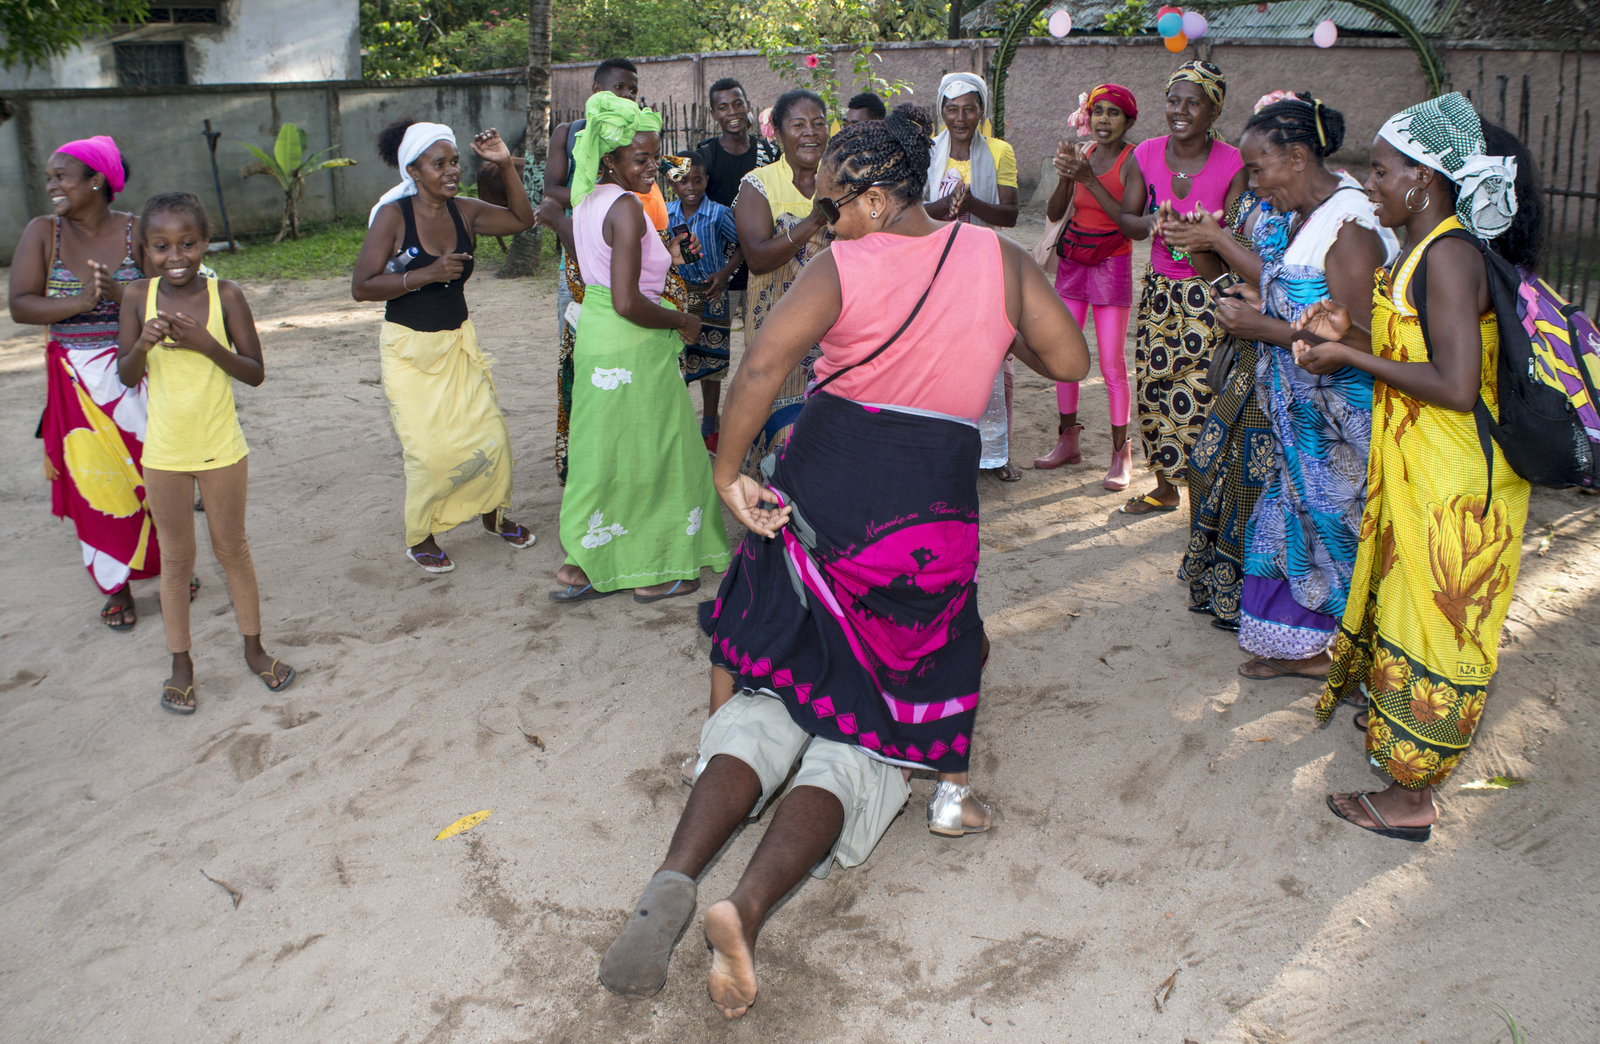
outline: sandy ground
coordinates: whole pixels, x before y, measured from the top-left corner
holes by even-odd
[[[598,986],[595,965],[665,846],[687,793],[675,777],[704,717],[707,648],[688,600],[643,608],[624,598],[563,609],[544,598],[560,558],[552,458],[555,354],[552,282],[478,279],[467,290],[515,443],[515,517],[539,530],[537,547],[520,553],[466,526],[442,539],[459,570],[430,578],[402,557],[400,462],[377,377],[378,307],[351,303],[344,281],[248,286],[266,348],[268,382],[237,394],[252,452],[251,529],[269,647],[300,670],[293,690],[273,696],[243,666],[221,572],[202,543],[195,625],[200,713],[176,719],[155,706],[166,663],[155,582],[136,585],[142,621],[131,635],[105,631],[70,526],[52,519],[33,434],[44,393],[40,332],[0,323],[0,540],[9,560],[0,621],[0,1038],[33,1042],[855,1041],[1490,1042],[1508,1009],[1539,1044],[1599,1039],[1595,753],[1599,504],[1567,492],[1536,492],[1500,671],[1475,748],[1440,797],[1442,820],[1426,847],[1377,838],[1334,820],[1322,805],[1326,791],[1376,785],[1346,711],[1318,730],[1311,683],[1242,681],[1234,641],[1191,614],[1175,577],[1187,512],[1136,520],[1112,513],[1122,498],[1099,488],[1111,445],[1099,378],[1085,388],[1087,463],[1004,486],[984,478],[982,604],[994,642],[973,773],[1003,816],[991,834],[950,842],[925,831],[926,778],[866,865],[799,888],[773,915],[759,949],[762,993],[749,1018],[726,1025],[704,996],[708,958],[697,923],[679,944],[667,988],[652,1001],[621,1001]],[[1024,464],[1053,444],[1054,398],[1046,381],[1020,376],[1014,457]],[[703,877],[701,908],[728,892],[766,822],[747,827]],[[1508,792],[1461,791],[1459,784],[1502,773],[1542,781]],[[480,808],[494,814],[466,835],[434,842],[445,825]]]

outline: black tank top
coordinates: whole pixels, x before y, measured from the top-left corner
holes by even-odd
[[[433,332],[457,329],[469,318],[464,295],[464,284],[472,275],[475,263],[470,259],[465,262],[461,275],[448,283],[430,283],[387,303],[385,319],[419,332]],[[417,231],[412,196],[406,196],[397,201],[406,226],[402,249],[417,248],[418,254],[407,266],[407,271],[420,271],[439,259],[422,248]],[[454,252],[464,253],[472,251],[472,240],[453,200],[447,199],[446,205],[456,228],[457,239]]]

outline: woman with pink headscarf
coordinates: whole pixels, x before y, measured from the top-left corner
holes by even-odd
[[[124,388],[117,374],[119,305],[125,285],[142,277],[143,249],[135,215],[111,210],[110,203],[126,184],[127,168],[113,139],[102,135],[63,144],[46,162],[47,191],[53,214],[30,221],[14,254],[8,299],[13,322],[47,327],[47,401],[39,432],[45,443],[44,476],[52,482],[52,513],[73,520],[90,577],[108,598],[101,619],[112,630],[129,631],[137,620],[129,581],[159,574],[159,551],[146,504],[141,464],[147,413],[147,383]]]

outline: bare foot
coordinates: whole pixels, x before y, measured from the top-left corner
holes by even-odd
[[[752,945],[738,910],[730,900],[722,900],[707,909],[704,919],[706,938],[713,951],[711,968],[708,978],[708,990],[710,998],[728,1020],[743,1016],[754,1002],[758,989],[754,966]]]
[[[1331,665],[1331,657],[1326,651],[1312,657],[1296,660],[1282,660],[1256,656],[1239,667],[1238,672],[1242,677],[1259,680],[1266,680],[1282,677],[1299,677],[1321,680],[1326,678]]]
[[[558,570],[556,578],[559,583],[576,588],[583,588],[590,582],[585,572],[575,564],[563,564]]]

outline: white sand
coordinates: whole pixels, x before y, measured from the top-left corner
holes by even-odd
[[[1188,513],[1129,520],[1099,483],[1110,449],[1099,379],[1085,386],[1087,464],[1002,485],[984,478],[982,605],[994,642],[973,777],[1003,815],[990,835],[948,842],[925,832],[926,779],[866,865],[802,887],[775,912],[757,950],[762,993],[748,1018],[726,1025],[704,995],[708,958],[696,924],[679,945],[666,989],[652,1001],[622,1001],[598,986],[596,963],[665,847],[687,793],[675,777],[704,717],[707,648],[689,599],[644,608],[624,598],[562,609],[544,597],[560,559],[553,460],[555,343],[551,280],[503,283],[480,275],[467,290],[515,443],[515,517],[539,531],[537,547],[520,553],[467,526],[442,538],[459,569],[431,578],[402,557],[400,460],[377,379],[377,306],[352,304],[344,281],[247,287],[266,345],[267,384],[237,392],[252,459],[250,527],[269,648],[300,670],[292,691],[274,696],[243,665],[222,575],[203,539],[194,612],[199,714],[179,719],[156,708],[166,664],[155,581],[136,584],[141,623],[131,635],[106,632],[70,526],[52,519],[32,435],[45,394],[40,332],[0,322],[0,441],[7,577],[0,602],[0,996],[6,1041],[1063,1041],[1491,1041],[1507,1007],[1538,1044],[1599,1040],[1594,707],[1597,503],[1570,493],[1536,493],[1502,666],[1475,746],[1443,793],[1436,837],[1424,847],[1378,838],[1335,820],[1322,805],[1327,790],[1381,786],[1344,711],[1325,730],[1314,727],[1312,682],[1243,682],[1235,642],[1190,613],[1175,575]],[[1054,442],[1054,393],[1032,374],[1019,378],[1015,458],[1025,464]],[[701,909],[730,890],[766,823],[747,828],[703,877]],[[1512,792],[1462,792],[1458,784],[1500,773],[1543,780]],[[443,826],[479,808],[495,813],[463,837],[433,842]],[[1156,989],[1176,972],[1175,987],[1158,1012]]]

